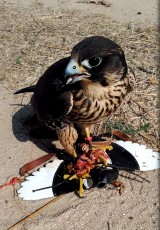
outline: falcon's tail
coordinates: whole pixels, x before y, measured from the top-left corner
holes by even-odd
[[[15,94],[17,94],[29,92],[34,92],[35,90],[36,85],[32,85],[32,86],[27,87],[19,90],[14,93]]]

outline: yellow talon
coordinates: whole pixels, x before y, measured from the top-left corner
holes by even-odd
[[[95,150],[100,149],[104,151],[107,149],[110,151],[114,148],[113,147],[109,145],[110,146],[92,146],[92,150]]]
[[[83,191],[84,193],[83,184],[83,179],[81,178],[79,178],[80,183],[79,186],[79,196],[82,197],[83,197]]]
[[[68,179],[71,175],[67,174],[66,173],[63,177],[64,180]]]
[[[69,180],[78,179],[79,179],[75,173],[74,175],[69,178]]]
[[[82,179],[88,178],[92,177],[87,173],[84,173],[82,176]]]
[[[71,180],[75,179],[79,179],[76,174],[72,175],[72,176],[68,174],[65,174],[63,177],[64,180],[68,179]]]
[[[110,144],[109,146],[105,146],[105,149],[108,149],[110,152],[113,148]]]
[[[78,158],[77,157],[76,151],[73,155],[74,158]]]
[[[83,197],[83,191],[84,193],[83,184],[83,179],[89,178],[90,177],[89,173],[85,173],[80,177],[82,178],[77,177],[77,175],[75,174],[71,176],[72,175],[66,174],[65,174],[63,178],[66,179],[73,180],[74,179],[78,179],[79,181],[79,197]]]
[[[107,161],[103,156],[99,155],[98,157],[104,165],[105,166],[107,166],[108,162],[107,164]]]

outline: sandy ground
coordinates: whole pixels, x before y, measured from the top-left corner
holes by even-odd
[[[157,23],[158,21],[158,2],[157,0],[149,1],[146,2],[145,0],[138,1],[138,0],[132,2],[124,0],[119,0],[117,3],[117,0],[63,0],[54,0],[56,1],[48,0],[41,0],[38,2],[42,3],[45,7],[52,7],[60,9],[76,9],[81,11],[81,13],[86,14],[104,14],[110,17],[114,20],[121,22],[136,22],[146,24]],[[26,1],[23,0],[23,4],[27,4]]]
[[[40,76],[46,68],[49,65],[59,58],[67,55],[73,45],[83,37],[93,34],[102,34],[118,40],[125,50],[127,55],[127,59],[131,66],[136,70],[138,78],[141,82],[149,81],[147,86],[152,98],[148,103],[148,98],[143,96],[146,89],[146,84],[141,89],[141,93],[136,95],[151,109],[152,114],[157,111],[157,105],[155,101],[157,96],[157,72],[158,44],[156,47],[156,27],[158,15],[158,1],[131,1],[117,0],[103,1],[76,1],[65,0],[53,1],[49,0],[33,1],[18,1],[1,1],[1,47],[0,45],[1,59],[0,94],[0,125],[1,129],[0,148],[0,154],[1,158],[0,165],[0,184],[7,182],[14,176],[18,176],[20,167],[28,162],[46,154],[43,145],[39,141],[31,139],[22,125],[22,121],[31,113],[28,107],[21,107],[21,104],[26,104],[29,100],[29,96],[12,96],[15,90],[30,84]],[[14,229],[24,229],[29,230],[36,229],[40,230],[44,229],[63,230],[85,229],[118,230],[128,229],[135,230],[143,229],[148,230],[153,229],[158,230],[159,226],[158,171],[140,174],[151,182],[149,184],[145,181],[139,182],[131,179],[142,180],[132,175],[128,175],[130,180],[120,176],[120,180],[124,182],[125,186],[125,191],[121,196],[114,190],[109,187],[98,190],[94,189],[85,193],[85,197],[81,199],[77,197],[72,193],[65,196],[32,219]],[[5,230],[49,201],[51,199],[33,202],[22,201],[16,195],[13,186],[9,186],[0,190],[0,229]],[[151,145],[155,141],[154,148],[158,148],[157,139],[158,133],[156,129],[152,128],[149,134],[149,138],[141,141]],[[138,65],[150,71],[142,73],[138,70]],[[157,118],[153,118],[149,120],[153,125]],[[146,120],[148,115],[144,109],[144,111]],[[125,35],[132,39],[125,40]]]

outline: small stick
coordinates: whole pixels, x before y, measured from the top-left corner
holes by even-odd
[[[107,222],[108,230],[110,230],[110,224],[111,223]]]
[[[151,138],[147,136],[141,132],[139,132],[138,135],[142,136],[147,142],[148,140],[148,144],[149,142],[151,145],[155,144],[153,145],[157,146],[157,143],[154,141],[150,139]]]
[[[6,230],[13,230],[15,229],[20,225],[33,218],[34,217],[46,208],[51,204],[55,203],[57,201],[64,196],[62,195],[61,195],[57,197],[46,204],[35,211],[24,218],[13,225]]]
[[[149,111],[148,110],[147,106],[146,108],[145,106],[146,105],[144,105],[139,102],[137,102],[137,101],[132,99],[133,102],[135,103],[146,113],[153,119],[155,119],[155,116]]]
[[[147,69],[140,66],[136,67],[141,71],[145,72],[149,74],[154,74],[155,73],[154,69],[153,71],[151,70],[147,70]]]

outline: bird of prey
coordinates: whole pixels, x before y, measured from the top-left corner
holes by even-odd
[[[111,40],[101,36],[92,36],[87,38],[86,38],[73,47],[71,52],[71,56],[62,59],[50,66],[40,78],[35,86],[25,88],[16,92],[16,94],[26,92],[33,92],[31,103],[38,120],[57,132],[58,138],[63,147],[71,156],[76,157],[77,155],[74,145],[76,143],[78,136],[77,129],[79,129],[82,136],[86,137],[86,141],[90,142],[92,139],[90,135],[90,130],[93,125],[106,120],[108,116],[118,108],[125,99],[126,95],[134,88],[135,80],[135,76],[132,70],[127,65],[124,53],[121,47]]]

